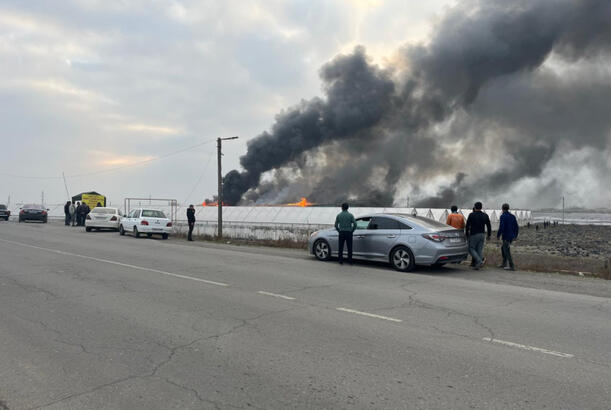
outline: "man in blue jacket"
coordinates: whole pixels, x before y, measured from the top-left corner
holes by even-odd
[[[503,261],[501,266],[506,270],[515,270],[515,267],[510,250],[510,245],[513,240],[517,239],[519,231],[519,227],[515,216],[509,212],[509,205],[506,203],[502,205],[502,214],[500,218],[499,228],[497,234],[497,239],[502,238],[502,245],[501,249]]]

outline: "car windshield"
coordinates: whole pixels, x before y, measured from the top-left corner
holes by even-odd
[[[32,204],[27,204],[22,207],[25,209],[42,209],[44,208],[40,205]]]
[[[106,215],[112,214],[116,214],[117,212],[118,211],[114,208],[110,208],[96,207],[91,211],[92,213],[101,214],[108,214]]]
[[[161,211],[155,210],[143,210],[142,213],[142,217],[147,217],[162,218],[166,218],[165,214]]]

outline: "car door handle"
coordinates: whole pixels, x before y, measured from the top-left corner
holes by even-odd
[[[395,238],[398,236],[396,235],[387,235],[387,238],[392,238],[390,239]]]

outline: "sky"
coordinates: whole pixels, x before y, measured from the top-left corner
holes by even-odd
[[[121,204],[125,197],[171,198],[183,203],[199,203],[217,193],[216,137],[240,137],[224,144],[223,173],[241,167],[239,158],[247,153],[247,142],[270,128],[281,111],[325,93],[320,69],[339,55],[353,54],[356,46],[363,46],[369,63],[382,69],[396,66],[404,49],[428,45],[445,17],[475,3],[471,0],[383,1],[370,0],[162,1],[127,0],[19,1],[3,0],[0,7],[0,202],[40,202],[43,190],[46,203],[60,203],[67,198],[62,172],[70,195],[92,190],[105,194],[113,204]],[[538,100],[544,118],[546,99],[533,92],[533,77],[538,90],[548,84],[551,91],[579,105],[579,97],[588,105],[582,79],[585,72],[594,93],[610,76],[603,61],[591,60],[569,63],[553,56],[528,77],[517,75],[487,85],[469,108],[434,126],[427,133],[502,134],[526,118],[529,133],[557,132],[562,125],[539,123],[529,105],[519,102]],[[597,143],[580,147],[555,144],[536,178],[521,178],[512,187],[512,194],[521,208],[558,206],[564,195],[569,206],[604,207],[611,199],[609,191],[600,187],[610,181],[609,135]],[[438,163],[431,166],[453,168],[446,174],[432,175],[416,188],[409,185],[409,174],[403,174],[394,202],[400,206],[408,196],[435,197],[464,170],[464,164]],[[474,175],[496,169],[494,138],[490,136],[482,147],[488,157],[475,167]],[[514,99],[498,99],[499,90],[510,94]],[[503,201],[502,192],[495,192],[489,200]],[[572,109],[568,103],[561,115]],[[579,87],[571,88],[579,77]]]
[[[117,204],[127,197],[175,198],[181,202],[199,203],[216,192],[216,137],[240,136],[224,145],[223,170],[235,169],[246,149],[246,141],[269,127],[279,110],[320,93],[319,67],[337,54],[363,43],[371,56],[382,63],[401,43],[425,41],[432,20],[451,2],[438,0],[424,2],[348,0],[328,1],[146,1],[142,0],[24,1],[3,1],[0,5],[0,176],[0,201],[39,202],[43,191],[47,202],[63,202],[67,195],[61,176],[64,172],[70,195],[95,189]],[[162,159],[154,159],[209,141],[205,144]],[[154,160],[134,167],[129,165],[149,160]]]

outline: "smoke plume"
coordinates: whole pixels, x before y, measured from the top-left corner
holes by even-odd
[[[243,171],[233,170],[224,177],[224,200],[229,204],[264,201],[268,203],[289,202],[303,196],[317,203],[332,204],[348,199],[353,203],[371,206],[404,205],[402,197],[411,196],[419,206],[448,207],[451,203],[470,204],[476,199],[496,198],[516,187],[547,175],[552,159],[583,147],[593,147],[602,152],[609,150],[611,117],[607,111],[611,88],[608,72],[602,68],[608,63],[611,46],[611,2],[604,0],[550,0],[530,1],[481,0],[464,2],[447,12],[435,27],[430,43],[423,45],[408,45],[400,49],[394,63],[382,69],[369,60],[363,47],[357,47],[351,54],[338,56],[320,69],[324,96],[300,103],[278,114],[272,127],[248,142],[247,152],[240,160]]]

